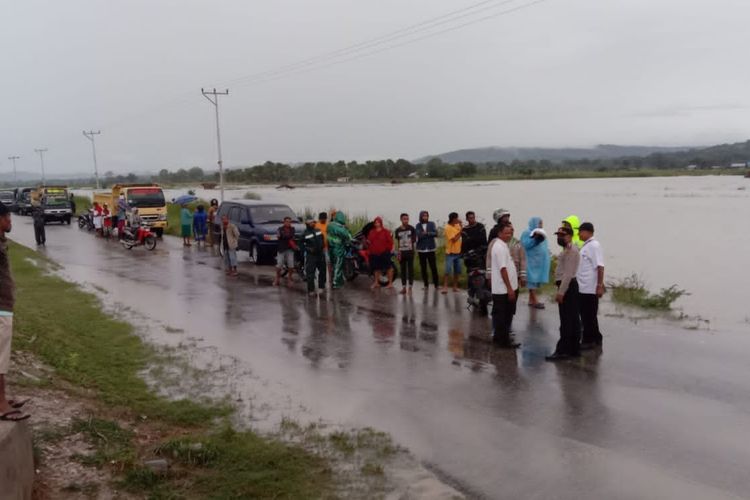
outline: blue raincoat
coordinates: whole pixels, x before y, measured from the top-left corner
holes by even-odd
[[[550,268],[550,255],[547,238],[541,241],[535,238],[531,237],[531,233],[534,229],[538,228],[541,218],[537,217],[533,217],[529,220],[528,229],[524,230],[521,236],[521,243],[525,250],[527,258],[527,283],[545,284],[549,282]]]

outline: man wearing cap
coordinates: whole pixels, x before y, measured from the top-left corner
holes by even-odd
[[[604,293],[604,263],[603,252],[599,242],[594,237],[594,225],[589,222],[583,222],[579,228],[579,236],[583,242],[583,246],[580,252],[580,260],[576,278],[578,283],[580,298],[580,316],[583,327],[583,335],[580,349],[587,350],[602,345],[603,337],[599,330],[598,317],[598,309],[599,299]]]
[[[546,357],[546,361],[558,361],[580,356],[579,343],[580,339],[579,294],[576,276],[579,263],[579,251],[576,245],[572,243],[574,230],[567,226],[561,226],[556,233],[558,243],[563,249],[559,256],[555,276],[558,288],[556,299],[558,306],[560,321],[560,339],[553,354]]]
[[[516,308],[518,282],[517,271],[508,247],[508,242],[512,239],[513,230],[511,224],[503,223],[499,229],[497,238],[491,248],[490,261],[491,285],[493,303],[492,314],[493,343],[500,347],[514,349],[521,345],[512,341],[510,335],[510,327]]]
[[[327,270],[325,255],[324,238],[322,231],[316,227],[316,222],[312,217],[306,220],[306,228],[302,235],[302,242],[305,253],[305,273],[306,277],[308,294],[312,295],[316,294],[315,284],[316,272],[318,276],[318,293],[326,288]]]

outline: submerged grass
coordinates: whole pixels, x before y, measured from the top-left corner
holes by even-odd
[[[30,249],[11,242],[10,250],[11,264],[17,286],[14,350],[30,352],[55,369],[54,384],[84,393],[100,403],[96,416],[74,420],[69,427],[50,429],[35,437],[37,442],[52,442],[71,434],[81,434],[93,445],[93,453],[75,457],[86,465],[110,468],[119,478],[120,486],[145,498],[326,498],[333,490],[333,479],[327,460],[299,446],[288,444],[277,438],[261,436],[251,431],[239,432],[230,428],[223,418],[233,411],[228,405],[210,401],[170,400],[159,396],[139,377],[149,365],[160,362],[160,355],[134,333],[131,325],[107,316],[94,296],[50,273],[54,264]],[[175,466],[157,473],[143,464],[143,460],[156,456],[169,457]],[[155,442],[142,440],[150,434]]]
[[[666,311],[671,310],[673,303],[681,297],[688,294],[685,290],[678,288],[676,284],[667,288],[663,288],[657,293],[651,293],[644,282],[638,275],[634,274],[626,278],[607,284],[612,292],[612,297],[614,302],[635,306],[647,309]]]

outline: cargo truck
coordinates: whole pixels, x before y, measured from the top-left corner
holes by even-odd
[[[166,202],[162,188],[157,184],[115,184],[110,191],[94,193],[93,201],[102,205],[106,203],[111,213],[116,214],[119,196],[123,193],[130,209],[137,207],[143,224],[148,226],[158,236],[162,236],[167,226],[167,209]]]

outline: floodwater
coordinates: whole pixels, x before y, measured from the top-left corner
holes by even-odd
[[[388,432],[443,478],[474,498],[667,499],[750,498],[750,441],[746,439],[750,413],[750,335],[739,321],[729,329],[712,322],[708,328],[693,328],[700,323],[641,318],[641,313],[603,304],[601,322],[605,337],[603,353],[588,353],[580,360],[551,365],[543,360],[556,343],[558,323],[555,308],[529,311],[522,296],[514,328],[523,348],[517,351],[497,350],[481,339],[489,333],[489,322],[466,311],[463,294],[441,295],[416,289],[413,298],[367,290],[365,277],[330,299],[310,299],[299,290],[271,288],[270,270],[244,262],[240,279],[226,279],[210,250],[182,247],[170,237],[154,252],[128,251],[72,227],[48,226],[48,255],[64,266],[64,273],[76,281],[110,291],[101,295],[105,302],[116,301],[156,325],[169,325],[170,334],[156,326],[147,333],[156,343],[198,339],[198,347],[210,347],[251,367],[253,376],[234,381],[241,397],[261,408],[268,386],[291,402],[285,407],[292,417],[311,415],[352,426],[369,426]],[[643,265],[666,266],[692,245],[680,246],[681,230],[670,240],[638,241],[639,234],[654,232],[654,223],[641,218],[620,231],[597,222],[608,256],[627,243],[634,253],[609,258],[613,265],[629,257]],[[721,209],[702,216],[711,229],[694,239],[715,251],[719,222],[725,215],[732,233],[748,240],[731,218],[748,199],[739,190],[735,197],[709,196]],[[617,212],[609,202],[610,221],[629,221],[627,214],[648,212],[647,196]],[[17,218],[12,238],[31,247],[33,236],[29,219]],[[705,267],[735,280],[723,265],[724,259],[714,256]],[[662,226],[695,227],[665,216]],[[732,301],[724,285],[713,303]],[[684,258],[686,267],[699,267],[696,253]],[[435,199],[451,194],[432,185]],[[670,243],[681,247],[673,252],[661,251]],[[547,200],[536,203],[544,217]],[[658,206],[653,186],[650,206]],[[581,212],[594,203],[576,205]],[[622,238],[628,228],[636,234]]]
[[[333,185],[301,187],[293,190],[279,190],[266,186],[251,186],[226,191],[226,199],[240,199],[248,190],[260,194],[263,200],[287,203],[298,212],[309,208],[315,212],[335,206],[351,214],[381,215],[395,226],[402,212],[409,213],[414,221],[421,209],[429,210],[436,220],[444,222],[452,210],[464,214],[468,209],[477,212],[479,220],[491,225],[491,213],[498,208],[509,209],[519,235],[531,216],[542,216],[548,229],[555,229],[564,217],[574,214],[595,224],[597,237],[605,249],[607,274],[611,278],[622,278],[638,273],[654,291],[675,284],[691,293],[677,302],[687,315],[703,317],[718,328],[750,331],[750,314],[746,300],[750,293],[750,268],[746,263],[750,245],[750,180],[737,176],[687,177],[615,179],[594,179],[364,185]],[[197,194],[206,199],[218,197],[218,191],[196,188]],[[187,191],[167,190],[166,195],[171,199]]]

